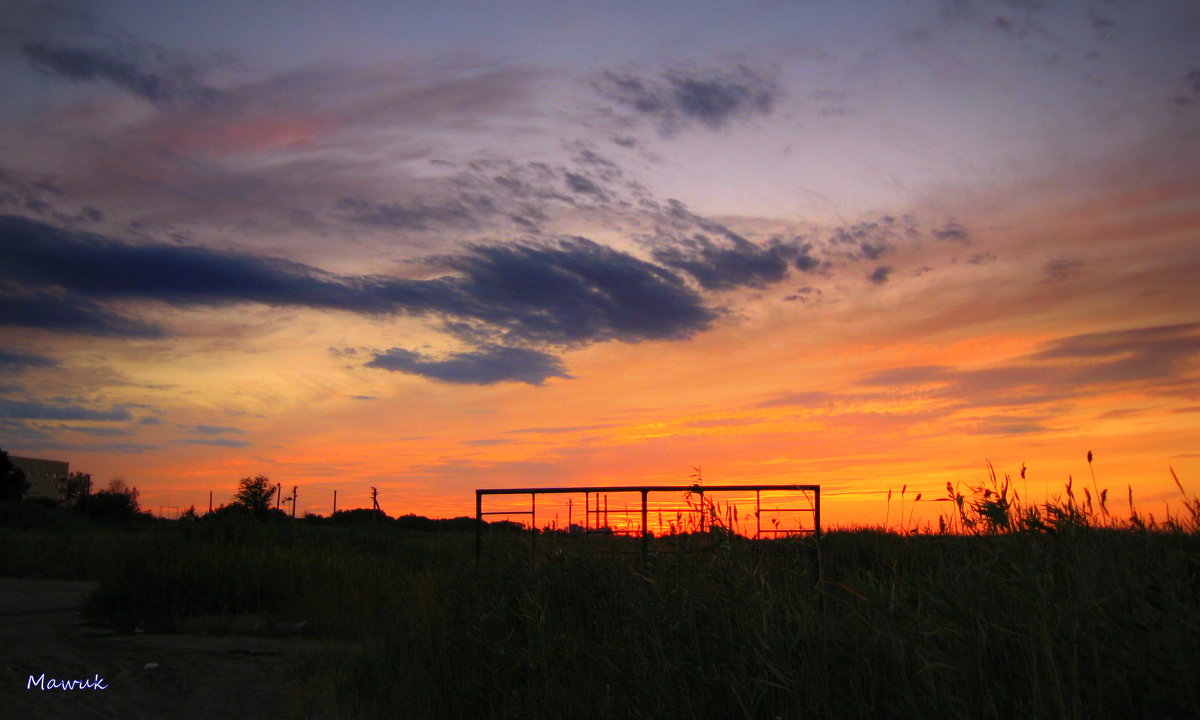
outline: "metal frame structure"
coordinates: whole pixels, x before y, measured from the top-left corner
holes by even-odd
[[[650,493],[694,493],[700,496],[699,509],[688,508],[693,512],[699,512],[701,532],[704,527],[704,494],[719,492],[755,492],[756,537],[760,538],[765,534],[784,534],[792,531],[774,529],[762,530],[761,517],[764,511],[761,504],[761,493],[765,491],[787,491],[812,493],[811,508],[770,508],[766,512],[812,512],[814,517],[812,533],[819,538],[821,531],[820,485],[780,484],[721,485],[694,485],[597,486],[533,488],[476,489],[476,561],[482,556],[483,517],[493,515],[528,515],[531,532],[531,548],[536,546],[537,529],[536,522],[536,503],[538,495],[557,494],[585,494],[584,533],[599,531],[601,515],[607,528],[607,495],[618,493],[641,493],[641,551],[644,558],[647,554],[650,534],[648,528],[648,497]],[[529,510],[484,512],[483,501],[484,495],[530,495]],[[602,510],[598,503],[602,494],[605,498],[605,506]],[[591,528],[592,515],[596,515],[596,529]],[[596,507],[592,508],[591,495],[596,494]]]

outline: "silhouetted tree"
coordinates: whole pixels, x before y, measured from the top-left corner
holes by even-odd
[[[0,448],[0,500],[20,500],[28,488],[28,484],[23,471],[15,466],[8,457],[8,453]]]
[[[81,514],[95,518],[118,519],[132,519],[142,514],[138,502],[139,492],[136,487],[128,487],[123,479],[115,478],[110,481],[108,489],[80,497],[77,501],[75,507]]]
[[[90,473],[73,472],[68,475],[66,483],[66,495],[65,500],[68,505],[73,505],[78,503],[80,499],[91,494],[92,484],[92,479]]]
[[[258,517],[266,517],[270,508],[271,497],[275,493],[275,488],[266,476],[259,475],[252,478],[247,476],[239,481],[239,489],[235,494],[233,504],[243,507],[251,511]]]

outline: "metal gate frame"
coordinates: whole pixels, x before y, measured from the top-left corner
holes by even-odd
[[[641,494],[641,552],[644,559],[648,552],[648,495],[652,492],[697,493],[701,499],[701,527],[703,527],[703,498],[705,492],[755,492],[755,514],[758,525],[756,535],[760,538],[765,533],[777,533],[782,531],[772,530],[763,531],[761,527],[761,491],[797,491],[813,493],[812,508],[777,508],[772,510],[799,512],[812,512],[814,516],[814,535],[819,537],[821,533],[820,485],[778,484],[725,485],[692,485],[585,486],[580,487],[508,488],[492,488],[476,489],[476,562],[481,558],[482,550],[483,516],[488,515],[530,515],[531,547],[536,545],[536,499],[539,494],[585,494],[584,532],[590,531],[589,515],[603,511],[590,509],[590,497],[592,493],[610,493],[635,492]],[[526,495],[530,495],[530,509],[526,511],[500,511],[484,512],[483,507],[483,496],[488,495]]]

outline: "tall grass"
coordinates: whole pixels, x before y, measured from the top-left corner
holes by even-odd
[[[1109,489],[1099,489],[1092,471],[1092,488],[1082,487],[1077,494],[1074,478],[1068,475],[1064,495],[1057,495],[1040,504],[1022,500],[1008,474],[1000,481],[994,467],[988,462],[988,478],[981,484],[956,487],[948,482],[946,486],[947,495],[934,501],[953,503],[954,511],[940,515],[938,533],[991,534],[1018,532],[1055,532],[1072,529],[1143,530],[1200,534],[1200,498],[1187,493],[1172,467],[1168,469],[1180,495],[1182,512],[1173,516],[1168,513],[1161,522],[1152,515],[1143,515],[1135,505],[1132,487],[1127,487],[1127,516],[1123,517],[1109,509]],[[1088,460],[1090,469],[1093,454],[1089,451]],[[1023,465],[1020,475],[1023,480],[1026,470]]]
[[[615,717],[648,718],[967,717],[1097,718],[1190,717],[1200,705],[1200,502],[1185,495],[1184,512],[1157,522],[1131,508],[1118,520],[1105,492],[1083,493],[1071,482],[1062,497],[1036,505],[1023,503],[1010,481],[993,472],[978,487],[947,490],[945,532],[897,533],[843,528],[816,538],[753,542],[730,531],[736,515],[707,509],[714,540],[694,552],[659,551],[644,563],[637,553],[603,552],[631,541],[544,534],[531,554],[528,536],[497,533],[488,538],[484,560],[474,565],[471,536],[404,533],[390,527],[175,523],[125,530],[6,530],[3,539],[34,538],[20,547],[51,558],[82,549],[87,539],[108,558],[94,567],[102,586],[92,608],[120,628],[269,632],[304,619],[304,635],[355,640],[354,649],[311,662],[305,669],[305,690],[293,709],[298,716],[334,718]],[[19,562],[0,558],[0,569],[19,569]]]

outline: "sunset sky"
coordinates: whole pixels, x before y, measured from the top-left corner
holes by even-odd
[[[1169,467],[1190,492],[1200,491],[1200,12],[1196,1],[943,0],[931,2],[200,2],[6,2],[0,23],[0,444],[12,454],[66,460],[101,486],[118,475],[139,488],[144,509],[229,502],[240,477],[261,474],[299,491],[301,513],[366,505],[373,485],[389,514],[470,515],[476,487],[685,483],[698,465],[706,483],[820,483],[828,524],[895,522],[885,496],[906,486],[905,516],[935,518],[947,483],[979,484],[990,462],[1035,502],[1062,492],[1067,479],[1111,489],[1110,506],[1125,513],[1128,485],[1142,511],[1159,516],[1178,495]]]

